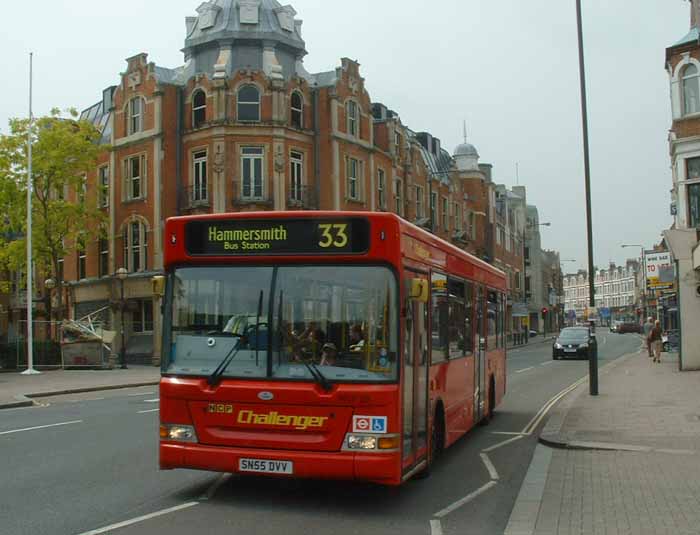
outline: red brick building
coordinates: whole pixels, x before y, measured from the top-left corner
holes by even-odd
[[[465,142],[451,156],[433,134],[412,132],[390,108],[372,101],[358,63],[344,57],[337,69],[312,75],[304,69],[305,44],[301,36],[302,25],[291,6],[282,6],[275,0],[220,0],[205,2],[197,9],[199,16],[186,19],[185,65],[169,70],[149,62],[146,53],[129,58],[119,85],[105,89],[102,100],[84,112],[83,116],[104,128],[104,141],[112,148],[88,180],[88,187],[108,215],[107,238],[93,242],[65,262],[64,280],[69,281],[67,297],[72,316],[78,318],[114,304],[119,298],[120,285],[113,275],[121,266],[130,271],[124,289],[128,304],[126,318],[129,361],[150,361],[152,354],[158,359],[159,303],[153,301],[150,278],[163,269],[162,232],[164,219],[181,214],[291,209],[390,210],[483,258],[522,265],[522,251],[505,254],[495,246],[495,193],[490,166],[479,165],[476,149]],[[103,309],[103,316],[118,331],[120,315]]]

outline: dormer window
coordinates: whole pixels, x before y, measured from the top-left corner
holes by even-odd
[[[260,122],[260,94],[258,88],[253,85],[243,85],[238,91],[237,117],[239,121],[254,122]]]
[[[359,126],[358,107],[355,101],[349,100],[346,105],[347,125],[347,134],[353,137],[358,137]]]
[[[241,24],[252,24],[257,25],[259,22],[259,12],[260,0],[240,0],[239,6],[240,12],[240,20]]]
[[[206,119],[206,95],[203,90],[199,90],[194,93],[192,100],[193,123],[193,128],[200,128],[205,123]]]
[[[292,126],[299,129],[303,129],[303,100],[301,94],[297,92],[293,92],[291,96],[291,122]]]
[[[700,90],[699,75],[697,67],[693,64],[689,65],[683,70],[682,81],[683,113],[685,115],[693,114],[700,112]]]
[[[127,113],[128,113],[127,126],[128,126],[127,131],[128,135],[132,135],[143,131],[144,100],[140,97],[136,97],[129,101]]]

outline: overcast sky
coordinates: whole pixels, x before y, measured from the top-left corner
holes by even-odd
[[[382,102],[400,114],[404,124],[417,131],[431,131],[450,152],[462,139],[462,121],[467,120],[469,139],[479,150],[482,162],[493,163],[495,182],[516,185],[516,161],[519,165],[519,183],[528,187],[528,202],[538,207],[541,221],[553,224],[542,229],[543,247],[559,250],[564,258],[578,260],[563,267],[568,271],[587,265],[582,145],[574,0],[356,0],[342,3],[335,0],[290,0],[304,22],[303,33],[309,53],[305,62],[309,72],[332,70],[343,56],[358,60],[372,100]],[[671,123],[668,80],[664,67],[665,48],[683,37],[689,29],[689,4],[683,0],[583,0],[589,104],[595,255],[596,266],[638,255],[637,249],[620,249],[621,243],[639,243],[650,247],[673,221],[669,214],[671,180],[667,135]],[[2,84],[0,104],[0,133],[7,133],[8,118],[27,115],[28,52],[35,51],[34,115],[46,114],[52,107],[83,109],[100,100],[102,88],[118,83],[127,57],[143,51],[161,67],[181,66],[186,16],[193,16],[200,0],[122,0],[117,3],[100,0],[40,0],[36,2],[7,2],[3,7],[4,28],[0,35]]]

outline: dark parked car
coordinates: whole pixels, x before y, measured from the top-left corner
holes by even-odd
[[[587,359],[592,355],[597,355],[597,342],[595,336],[588,327],[570,327],[562,330],[553,345],[553,359],[557,360],[561,358],[580,358]]]
[[[621,334],[628,333],[641,333],[641,328],[639,324],[632,322],[627,322],[619,325],[617,333]]]

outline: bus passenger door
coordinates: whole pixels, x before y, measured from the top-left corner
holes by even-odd
[[[477,284],[475,299],[476,315],[476,341],[474,391],[474,413],[475,422],[479,421],[483,418],[485,410],[486,382],[487,365],[486,360],[486,339],[484,309],[485,304],[484,302],[485,296],[483,286]]]
[[[428,342],[428,302],[409,298],[406,301],[406,312],[404,336],[403,397],[403,452],[402,465],[404,474],[409,472],[428,456],[428,385],[429,381]],[[423,279],[429,284],[428,275],[407,271],[407,279]]]

